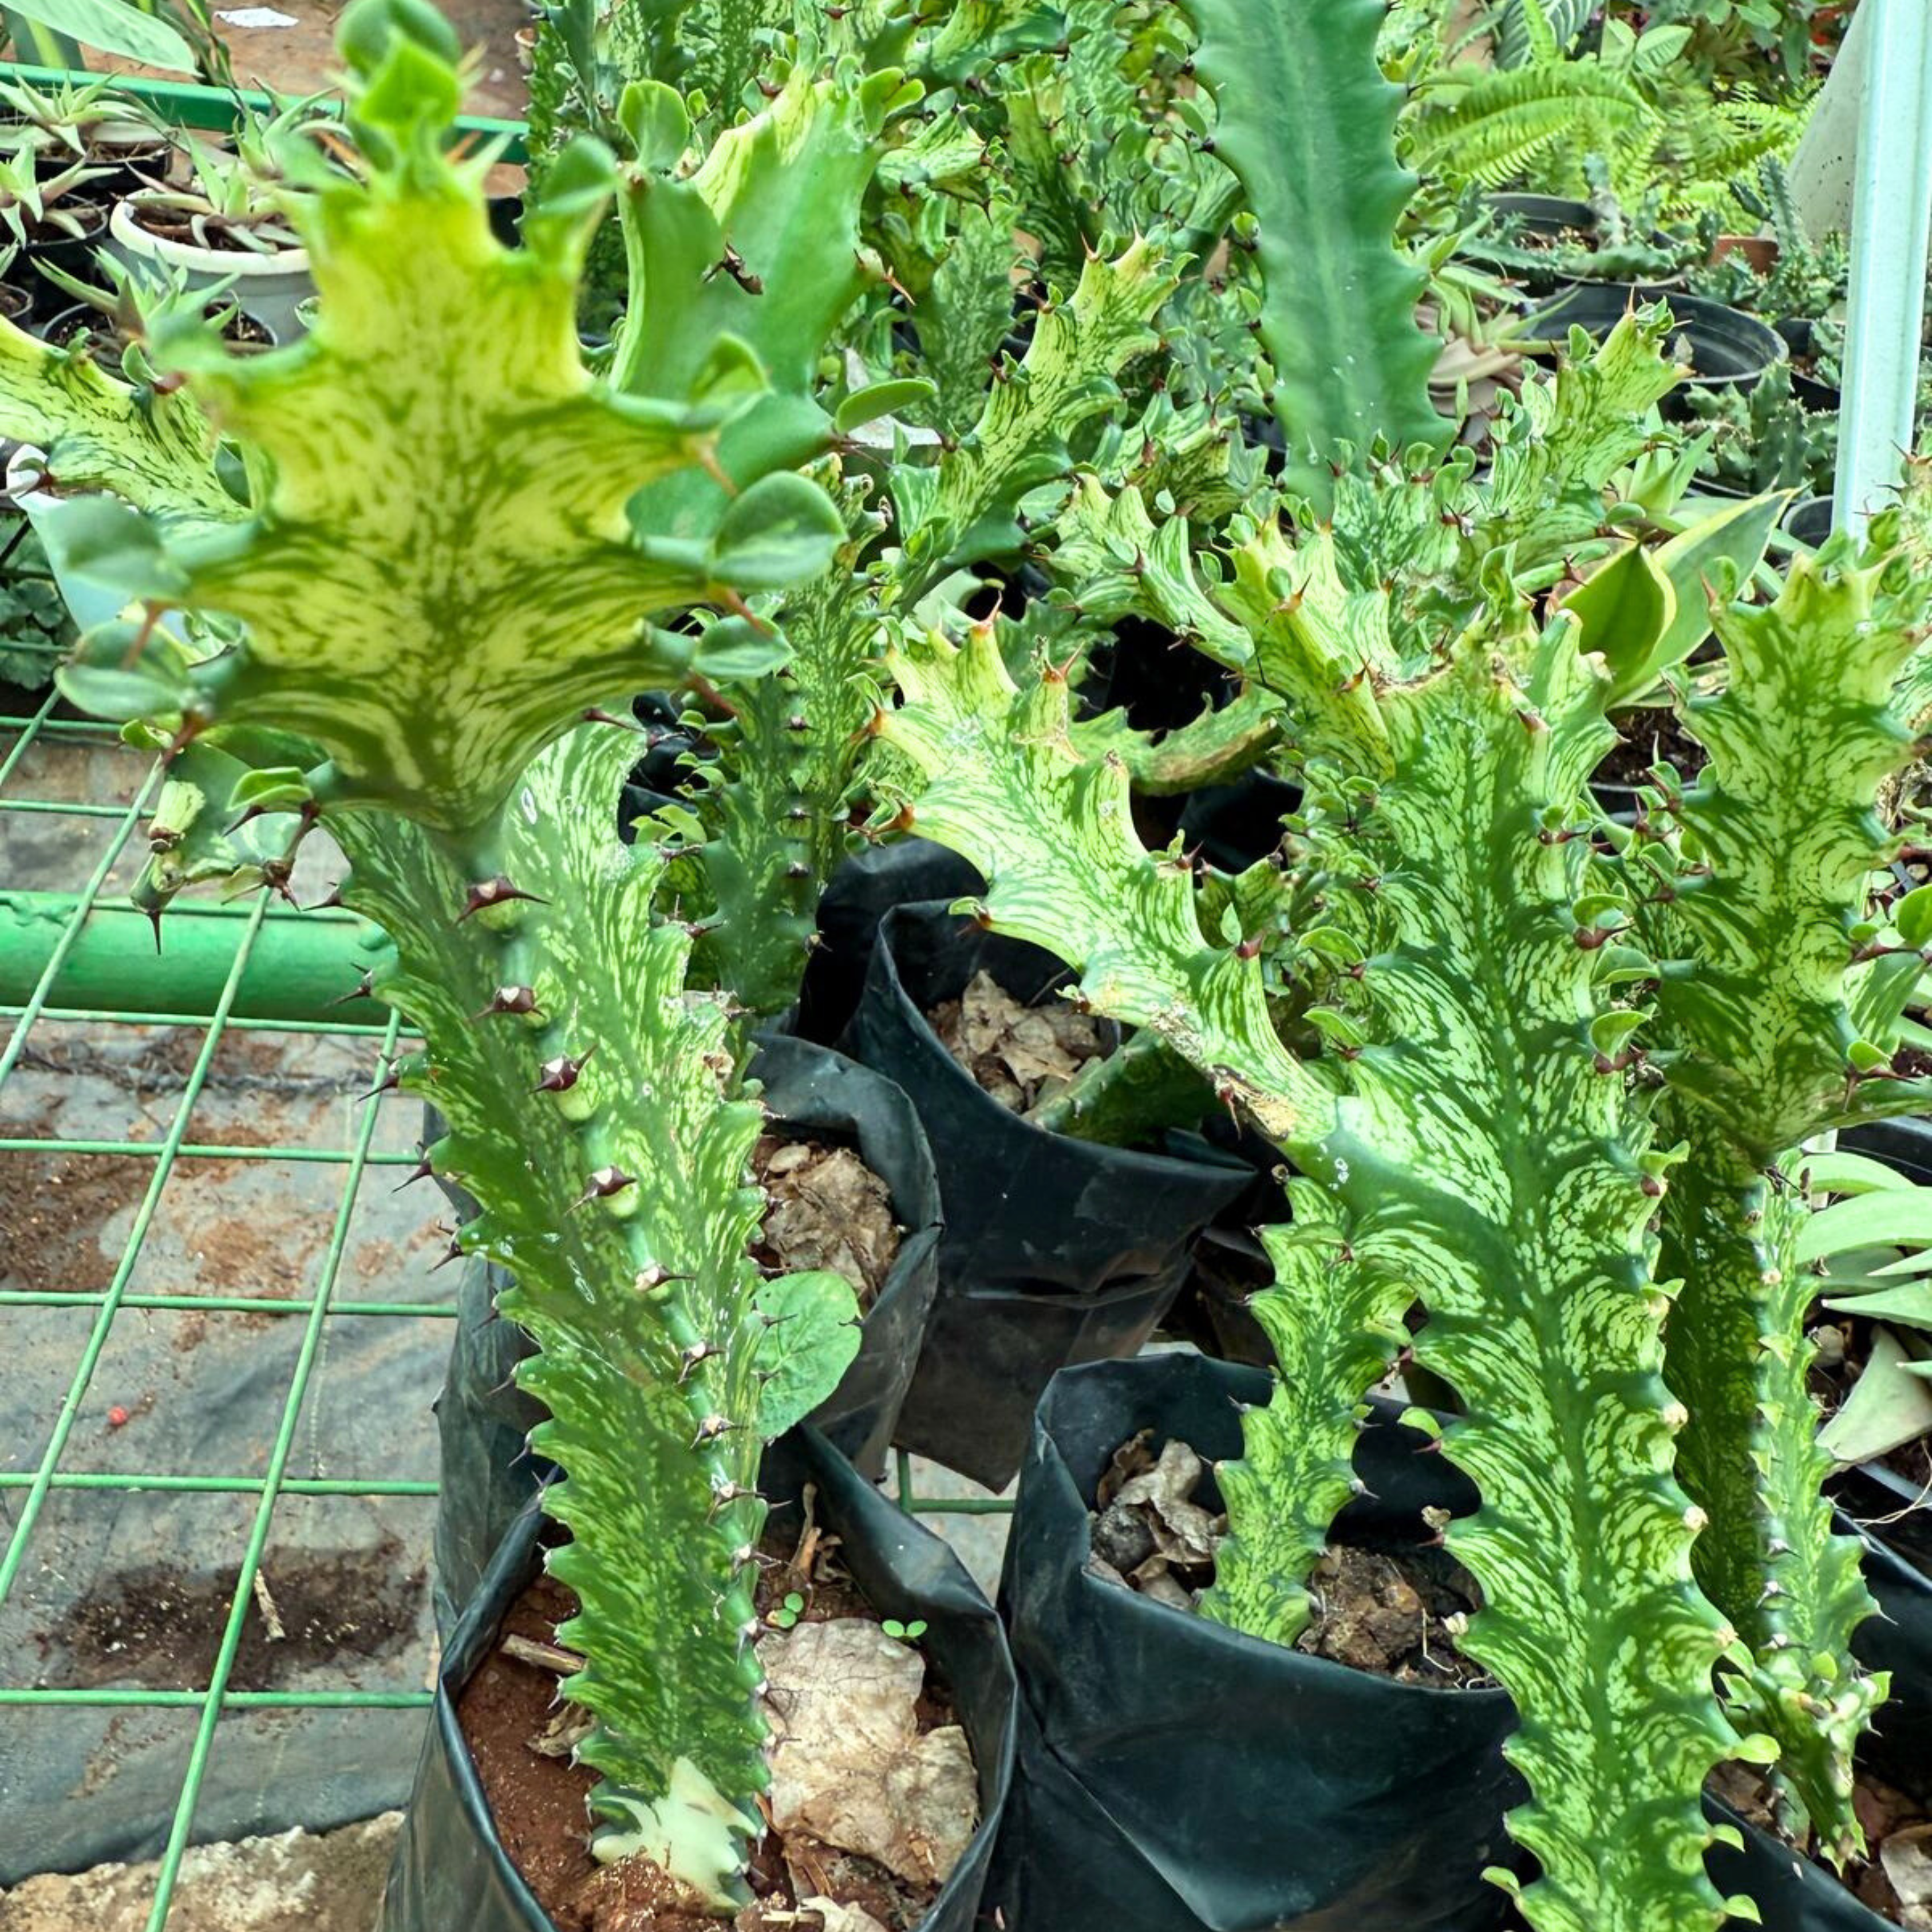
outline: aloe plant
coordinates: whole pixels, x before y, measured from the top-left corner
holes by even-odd
[[[1510,1828],[1541,1866],[1522,1907],[1538,1932],[1683,1932],[1735,1910],[1704,1876],[1701,1784],[1720,1758],[1774,1760],[1786,1787],[1838,1852],[1850,1844],[1850,1750],[1884,1690],[1858,1670],[1847,1640],[1868,1608],[1852,1546],[1832,1536],[1804,1376],[1805,1282],[1793,1260],[1807,1209],[1786,1150],[1822,1127],[1924,1104],[1890,1057],[1919,968],[1920,915],[1874,907],[1870,870],[1888,848],[1874,807],[1912,742],[1892,692],[1918,645],[1923,596],[1888,550],[1798,565],[1775,605],[1719,611],[1730,676],[1722,698],[1684,704],[1684,723],[1713,753],[1708,778],[1662,797],[1646,830],[1600,852],[1586,780],[1612,738],[1605,707],[1688,649],[1676,604],[1727,575],[1694,530],[1665,565],[1628,548],[1602,565],[1600,589],[1539,625],[1508,530],[1535,531],[1576,482],[1579,450],[1608,453],[1617,408],[1586,367],[1506,440],[1511,460],[1443,524],[1429,484],[1394,471],[1338,497],[1334,523],[1292,539],[1271,515],[1238,532],[1223,581],[1196,586],[1249,638],[1307,798],[1290,831],[1290,866],[1202,890],[1178,852],[1149,853],[1132,830],[1126,767],[1049,665],[1015,683],[989,625],[960,642],[908,640],[894,666],[904,700],[878,727],[921,774],[905,815],[986,874],[985,920],[1058,952],[1078,972],[1078,998],[1184,1057],[1294,1159],[1293,1222],[1268,1237],[1279,1280],[1254,1304],[1281,1369],[1272,1400],[1244,1416],[1244,1456],[1221,1472],[1231,1530],[1205,1612],[1284,1643],[1306,1622],[1307,1576],[1342,1502],[1360,1397],[1396,1355],[1412,1304],[1426,1317],[1408,1346],[1459,1401],[1442,1446],[1477,1481],[1482,1507],[1446,1535],[1485,1593],[1465,1646],[1513,1694],[1522,1720],[1508,1748],[1531,1790]],[[1623,365],[1626,460],[1645,438],[1640,408],[1665,386],[1654,328],[1624,324],[1600,360]],[[1537,474],[1542,518],[1517,494]]]

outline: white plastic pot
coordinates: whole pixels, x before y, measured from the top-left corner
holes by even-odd
[[[152,263],[164,269],[184,272],[190,290],[226,284],[242,312],[262,323],[279,343],[292,342],[305,332],[297,307],[315,292],[306,251],[292,250],[263,255],[230,250],[210,250],[167,239],[148,231],[136,219],[132,203],[124,201],[115,207],[109,224],[112,248],[124,261]]]

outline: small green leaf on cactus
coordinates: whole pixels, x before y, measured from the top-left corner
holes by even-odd
[[[733,501],[718,525],[714,542],[714,575],[739,591],[774,590],[817,575],[827,568],[846,534],[843,523],[824,490],[795,473],[781,472],[761,478]]]
[[[937,385],[922,377],[893,380],[873,383],[851,393],[838,408],[834,418],[834,427],[839,434],[845,435],[879,418],[923,407],[937,400]]]
[[[1932,885],[1918,886],[1904,896],[1892,908],[1892,921],[1904,944],[1916,950],[1922,950],[1932,943]]]
[[[754,1359],[754,1374],[761,1379],[758,1426],[760,1436],[772,1440],[798,1423],[831,1394],[860,1348],[859,1311],[853,1288],[842,1276],[824,1270],[786,1275],[764,1282],[754,1295],[754,1308],[767,1324]]]

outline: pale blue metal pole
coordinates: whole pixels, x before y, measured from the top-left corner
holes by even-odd
[[[1852,208],[1851,279],[1844,365],[1839,453],[1834,501],[1834,526],[1859,528],[1899,483],[1912,440],[1929,230],[1932,230],[1932,5],[1926,0],[1864,0],[1867,56]]]

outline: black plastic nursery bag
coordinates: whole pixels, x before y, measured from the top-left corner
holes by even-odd
[[[1168,1135],[1161,1154],[1098,1144],[1045,1130],[1017,1116],[983,1090],[942,1044],[926,1016],[985,970],[1023,1004],[1052,998],[1066,969],[1044,950],[988,934],[941,902],[896,907],[883,922],[865,993],[841,1046],[903,1088],[919,1112],[937,1163],[946,1226],[940,1251],[940,1292],[896,1440],[996,1489],[1011,1480],[1024,1452],[1033,1408],[1052,1374],[1066,1364],[1134,1354],[1146,1341],[1180,1290],[1199,1229],[1253,1183],[1254,1169],[1192,1136]]]
[[[979,1778],[981,1826],[924,1921],[920,1932],[971,1932],[978,1920],[990,1859],[1012,1778],[1015,1685],[1004,1635],[994,1612],[945,1544],[888,1503],[821,1435],[809,1429],[794,1432],[769,1452],[764,1483],[772,1496],[796,1496],[806,1481],[815,1484],[814,1519],[840,1537],[839,1559],[881,1616],[926,1622],[920,1646],[944,1676],[973,1750]],[[543,1520],[532,1507],[514,1521],[448,1641],[408,1816],[397,1849],[377,1932],[551,1932],[551,1924],[502,1848],[457,1718],[456,1703],[466,1683],[490,1652],[502,1616],[531,1580],[540,1560]],[[774,1507],[773,1522],[786,1523],[793,1504]]]

